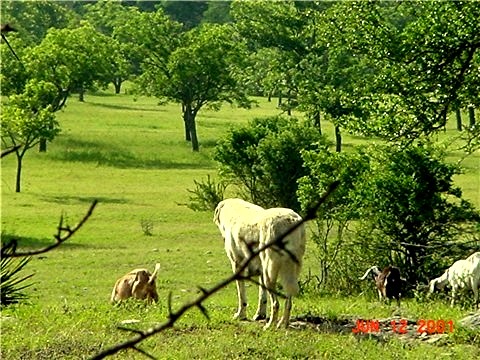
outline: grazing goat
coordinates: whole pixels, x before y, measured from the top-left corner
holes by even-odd
[[[300,221],[301,217],[292,210],[283,208],[262,209],[263,208],[240,199],[227,199],[220,202],[216,207],[213,221],[218,227],[224,240],[225,251],[231,263],[233,272],[237,272],[251,253],[260,247],[276,239]],[[271,302],[271,316],[264,328],[268,328],[277,320],[279,305],[275,291],[276,280],[279,276],[286,295],[284,314],[277,326],[288,327],[292,302],[291,297],[298,293],[298,279],[305,250],[305,228],[302,224],[283,239],[284,249],[276,245],[264,251],[250,262],[243,276],[260,276],[259,299],[257,310],[253,319],[257,320],[266,318],[267,288],[269,293]],[[247,303],[244,280],[236,280],[238,299],[238,309],[233,318],[246,319],[246,311]]]
[[[158,294],[156,288],[156,279],[158,272],[160,269],[160,265],[158,262],[152,275],[147,269],[136,269],[121,277],[116,282],[111,295],[111,301],[112,303],[124,300],[130,297],[142,300],[147,300],[147,302],[158,301]]]
[[[376,266],[371,266],[359,280],[365,280],[371,271],[371,273],[376,285],[379,296],[380,301],[383,299],[390,299],[395,298],[397,301],[397,305],[400,306],[400,301],[402,285],[402,282],[407,281],[401,277],[399,268],[393,266],[389,266],[385,267],[382,271]]]
[[[474,303],[478,308],[478,292],[480,285],[480,252],[476,252],[465,259],[458,260],[439,277],[434,279],[429,282],[429,292],[433,293],[436,289],[443,290],[448,283],[452,290],[452,295],[451,306],[454,306],[458,290],[464,287],[471,288],[474,294]]]

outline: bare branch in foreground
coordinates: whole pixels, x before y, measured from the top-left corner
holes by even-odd
[[[0,158],[2,158],[18,150],[23,146],[21,145],[16,145],[2,151],[1,154]]]
[[[177,311],[172,312],[171,305],[171,293],[169,294],[168,301],[169,315],[166,321],[142,332],[135,330],[135,336],[125,341],[112,346],[100,352],[90,359],[94,360],[104,359],[108,356],[113,355],[122,350],[131,349],[139,351],[137,345],[142,341],[169,328],[173,327],[177,320],[183,316],[189,310],[195,307],[199,308],[204,315],[207,316],[205,308],[202,303],[211,296],[231,283],[244,277],[241,275],[251,261],[263,251],[274,245],[282,247],[282,240],[304,223],[315,218],[319,208],[339,185],[339,181],[334,181],[328,188],[316,204],[308,210],[304,218],[279,237],[252,252],[250,256],[235,273],[218,283],[210,289],[201,288],[201,294],[194,300],[181,306]]]
[[[5,42],[12,53],[17,60],[18,61],[23,65],[21,61],[8,41],[5,35],[9,32],[13,32],[12,31],[16,32],[17,30],[9,25],[10,24],[2,24],[0,34],[1,32],[1,37]]]
[[[54,235],[55,243],[52,244],[40,249],[28,251],[18,252],[16,250],[16,245],[11,253],[4,252],[4,248],[2,245],[1,253],[2,257],[26,257],[40,254],[45,253],[59,246],[73,236],[85,223],[92,214],[94,209],[98,203],[98,200],[94,200],[90,206],[87,212],[77,225],[72,228],[68,225],[64,226],[63,223],[63,216],[61,216],[57,229],[57,233]]]

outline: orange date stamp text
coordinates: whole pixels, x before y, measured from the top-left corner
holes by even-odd
[[[379,333],[382,331],[389,330],[394,333],[399,334],[406,334],[410,332],[433,334],[438,334],[453,333],[454,329],[454,324],[453,320],[448,320],[440,319],[436,320],[432,319],[419,319],[414,326],[409,326],[409,321],[405,319],[391,320],[390,323],[382,326],[379,320],[369,320],[357,319],[355,328],[352,328],[352,333],[357,334]],[[410,321],[410,325],[412,325],[412,321]]]

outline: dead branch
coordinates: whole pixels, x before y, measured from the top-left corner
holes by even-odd
[[[283,248],[283,239],[294,231],[304,223],[315,218],[319,208],[339,185],[339,181],[334,181],[328,188],[315,205],[308,210],[302,220],[293,225],[290,229],[277,238],[253,251],[236,272],[209,289],[201,288],[201,294],[194,300],[181,306],[177,311],[172,311],[171,306],[171,293],[169,294],[168,303],[169,313],[168,318],[165,322],[144,331],[134,330],[135,336],[125,341],[112,346],[100,352],[91,358],[93,360],[103,359],[122,350],[131,349],[139,351],[138,344],[144,340],[169,328],[173,327],[177,320],[181,318],[186,312],[193,308],[199,308],[202,313],[208,318],[208,314],[203,302],[216,293],[234,281],[244,279],[242,274],[252,260],[256,257],[263,251],[275,245]],[[145,356],[151,356],[142,351]]]
[[[12,53],[17,60],[21,63],[20,59],[19,58],[11,46],[7,39],[5,35],[9,32],[16,32],[17,30],[13,27],[8,24],[1,24],[1,30],[0,28],[1,37],[5,42]]]
[[[81,220],[72,228],[69,226],[63,224],[63,214],[61,217],[57,229],[57,233],[54,235],[55,243],[47,246],[40,249],[28,251],[16,251],[16,246],[14,246],[13,251],[9,253],[4,251],[5,246],[2,246],[1,253],[2,257],[25,257],[42,254],[47,252],[59,246],[73,236],[85,223],[92,214],[94,209],[98,203],[98,200],[94,200],[90,206],[87,212]],[[12,240],[15,242],[17,240]]]
[[[2,158],[18,150],[23,146],[21,145],[16,145],[11,147],[7,149],[6,149],[1,152],[1,158]]]

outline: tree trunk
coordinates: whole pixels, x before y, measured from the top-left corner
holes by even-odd
[[[79,90],[79,100],[80,102],[84,102],[84,90],[85,89],[81,88]]]
[[[192,114],[191,116],[190,127],[191,139],[192,145],[192,149],[194,152],[198,152],[199,150],[199,144],[196,130],[195,115]]]
[[[47,140],[45,138],[41,138],[39,142],[39,152],[46,152],[47,150]]]
[[[456,119],[457,129],[458,131],[462,131],[462,122],[461,111],[459,108],[455,110]]]
[[[199,145],[196,128],[196,124],[195,119],[197,111],[192,109],[191,104],[186,104],[184,108],[185,110],[184,114],[184,118],[186,126],[186,132],[188,128],[188,131],[189,137],[192,144],[192,150],[196,152],[200,151],[199,150]]]
[[[472,129],[474,127],[476,122],[475,117],[475,110],[474,106],[470,105],[468,108],[469,118],[469,125]]]
[[[291,108],[291,92],[289,89],[287,96],[287,115],[290,116],[291,116],[292,113]]]
[[[335,127],[335,131],[336,147],[336,152],[341,152],[342,146],[342,139],[341,134],[340,127],[336,125]]]
[[[191,135],[189,125],[190,127],[189,119],[189,115],[187,109],[187,105],[186,107],[183,103],[182,106],[182,111],[184,124],[185,138],[186,141],[191,141]]]
[[[314,126],[318,128],[320,134],[322,134],[321,122],[321,118],[320,111],[317,109],[314,110],[313,116]]]
[[[21,191],[21,179],[22,165],[23,155],[17,153],[17,161],[16,180],[16,186],[15,191],[18,193],[22,192]]]
[[[113,81],[115,92],[115,94],[120,94],[121,90],[122,81],[120,77],[115,77]]]

